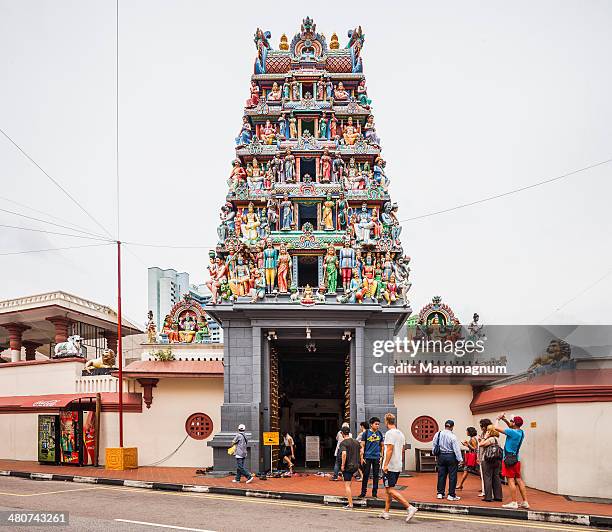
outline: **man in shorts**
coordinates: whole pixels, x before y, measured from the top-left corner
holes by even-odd
[[[344,508],[348,510],[353,510],[353,503],[351,487],[351,482],[354,475],[357,471],[359,466],[360,452],[361,448],[359,443],[351,436],[349,426],[343,426],[341,429],[342,440],[339,445],[338,450],[338,455],[340,458],[340,470],[342,474],[348,503]]]
[[[409,522],[416,513],[418,509],[410,504],[395,488],[402,468],[402,462],[403,450],[405,443],[405,438],[402,432],[396,426],[396,420],[395,415],[391,413],[387,413],[384,419],[387,430],[384,437],[383,480],[386,495],[385,508],[380,517],[386,520],[390,519],[389,511],[392,499],[394,499],[402,504],[407,510],[406,522]]]
[[[524,509],[529,509],[529,505],[526,494],[526,487],[521,476],[521,463],[519,459],[519,451],[524,439],[524,431],[522,430],[523,420],[520,416],[514,416],[509,419],[506,418],[505,414],[501,414],[497,419],[503,421],[508,427],[496,426],[495,429],[507,436],[505,440],[501,474],[507,478],[512,501],[503,505],[504,508],[513,509],[523,508]],[[519,506],[517,499],[517,484],[523,501]],[[509,465],[506,462],[514,462]]]

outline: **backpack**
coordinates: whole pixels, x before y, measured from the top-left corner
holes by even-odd
[[[439,440],[440,432],[438,432],[435,437],[433,446],[432,451],[432,455],[436,457],[440,455],[440,451]]]

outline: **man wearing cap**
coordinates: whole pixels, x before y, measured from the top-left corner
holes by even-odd
[[[459,442],[456,436],[452,431],[454,427],[454,421],[449,419],[445,422],[445,426],[444,430],[437,432],[433,440],[433,453],[437,458],[438,469],[437,492],[437,499],[444,499],[447,475],[448,477],[448,494],[447,499],[450,501],[457,501],[461,499],[456,494],[457,474],[459,465],[462,461],[462,456]]]
[[[238,432],[232,441],[232,445],[236,445],[235,454],[234,452],[237,464],[236,478],[231,481],[235,483],[239,483],[243,475],[246,479],[247,484],[254,480],[254,475],[249,472],[244,465],[244,463],[248,453],[247,447],[248,445],[248,441],[244,433],[246,429],[245,424],[239,424],[238,428]]]
[[[508,420],[505,414],[501,414],[497,419],[503,421],[508,427],[495,426],[495,428],[506,436],[505,440],[501,474],[507,478],[512,500],[508,503],[503,505],[504,508],[513,509],[523,508],[528,510],[529,506],[526,494],[526,488],[523,480],[521,476],[521,463],[519,459],[519,451],[524,439],[524,431],[522,430],[523,420],[521,416],[513,416]],[[519,506],[517,501],[517,484],[523,501]]]

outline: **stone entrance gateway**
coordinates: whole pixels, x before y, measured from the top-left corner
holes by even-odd
[[[234,303],[207,307],[207,311],[224,329],[225,340],[224,357],[224,402],[221,408],[221,429],[208,444],[213,447],[214,469],[218,471],[235,470],[235,459],[226,453],[239,423],[245,423],[249,445],[248,467],[255,472],[270,470],[270,454],[262,445],[262,432],[284,428],[295,431],[296,423],[301,423],[305,430],[330,431],[334,415],[349,422],[352,430],[356,434],[359,422],[373,416],[383,417],[386,412],[395,412],[393,375],[374,373],[373,366],[376,361],[384,365],[393,364],[393,352],[375,358],[373,351],[374,342],[391,340],[403,326],[410,312],[409,308],[387,307],[376,304],[353,305],[321,304],[308,308],[289,303],[269,303],[260,304]],[[318,416],[327,423],[311,422]],[[308,434],[323,437],[327,434]],[[328,392],[321,391],[327,385]],[[330,398],[322,397],[326,392]]]

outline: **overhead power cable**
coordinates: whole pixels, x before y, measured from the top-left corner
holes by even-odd
[[[84,245],[80,246],[72,246],[52,248],[41,249],[35,250],[29,250],[10,252],[0,253],[0,256],[20,255],[24,254],[37,253],[52,251],[56,251],[77,249],[97,247],[112,245],[112,241],[107,243],[97,244]]]
[[[407,222],[425,218],[453,211],[468,207],[521,192],[540,186],[554,182],[599,166],[601,166],[612,162],[612,158],[606,160],[578,169],[556,177],[548,179],[526,186],[470,202],[462,204],[449,208],[432,212],[414,217],[401,220],[399,222]]]
[[[66,233],[45,230],[32,228],[22,227],[4,224],[0,224],[0,227],[10,228],[12,229],[28,231],[50,234],[84,239],[101,241],[108,242],[114,242],[114,240],[106,238],[85,236],[86,235],[78,235]]]
[[[34,217],[23,214],[5,209],[0,208],[0,212],[3,212],[28,219],[40,222],[62,228],[67,229],[78,232],[101,238],[105,238],[103,236],[96,233],[92,233],[88,231],[83,230],[60,224]]]
[[[25,204],[4,196],[0,196],[0,199],[26,209],[45,216],[46,217],[53,220],[64,223],[76,228],[82,229],[83,231],[87,231],[87,229],[80,225],[74,223],[70,221],[47,212],[33,207],[31,205]],[[102,234],[97,236],[103,236]]]
[[[110,237],[113,237],[104,226],[92,215],[55,179],[44,170],[38,163],[7,134],[4,130],[0,128],[0,132],[33,164],[67,196],[70,199],[97,225]]]

